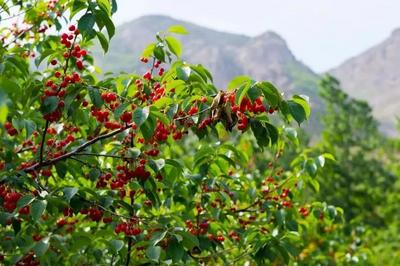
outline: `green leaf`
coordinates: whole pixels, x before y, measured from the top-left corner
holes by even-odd
[[[100,177],[101,173],[101,171],[100,170],[96,168],[92,168],[89,172],[89,176],[90,180],[94,181],[98,179]]]
[[[145,140],[149,140],[154,134],[154,132],[156,125],[156,121],[150,117],[141,125],[140,130],[142,134],[145,139]]]
[[[161,247],[157,246],[150,246],[150,247],[146,249],[146,254],[149,259],[153,261],[158,262],[160,255],[161,251]]]
[[[49,50],[46,50],[42,52],[41,52],[40,56],[35,59],[35,66],[38,67],[39,67],[39,66],[44,59],[50,55],[55,53],[56,52],[52,49],[47,49]]]
[[[60,178],[64,178],[68,170],[68,167],[66,163],[62,161],[60,161],[55,164],[57,174]]]
[[[273,107],[275,107],[279,105],[279,104],[282,99],[282,97],[278,90],[272,83],[268,82],[258,82],[254,85],[261,90],[269,104]]]
[[[78,191],[78,188],[72,187],[67,187],[63,189],[64,197],[68,202],[71,200]]]
[[[109,39],[110,39],[114,36],[115,32],[115,27],[109,15],[103,10],[104,11],[97,11],[96,14],[96,23],[100,29],[101,28],[104,26],[106,27]]]
[[[104,102],[98,89],[92,88],[94,87],[90,87],[88,88],[89,92],[89,95],[93,104],[96,106],[94,107],[101,108],[103,106]]]
[[[38,242],[36,244],[33,248],[34,253],[39,257],[43,256],[47,251],[50,245],[49,241],[49,237],[47,237],[42,239]]]
[[[165,39],[167,43],[169,50],[178,57],[180,57],[182,53],[182,46],[180,41],[175,38],[171,36],[166,36]]]
[[[261,147],[265,147],[269,145],[270,141],[269,131],[266,129],[262,123],[256,120],[251,120],[250,123],[251,128],[255,137],[257,141],[257,144]]]
[[[188,80],[191,72],[191,68],[187,66],[182,66],[184,67],[178,67],[176,68],[176,72],[178,79],[186,81]]]
[[[269,137],[271,141],[271,144],[273,144],[277,143],[279,137],[279,133],[277,128],[273,125],[269,123],[265,123],[266,128],[268,132]]]
[[[181,260],[185,252],[184,248],[181,243],[178,242],[176,238],[172,238],[170,242],[169,240],[169,244],[166,251],[166,254],[176,263]]]
[[[136,148],[132,147],[134,148],[129,148],[127,152],[128,157],[132,159],[134,159],[138,158],[141,153],[140,149]]]
[[[49,96],[44,99],[42,103],[41,110],[43,114],[48,114],[53,112],[57,109],[59,102],[59,98],[56,96]]]
[[[118,8],[117,1],[116,0],[112,0],[112,11],[111,9],[112,14],[116,13]]]
[[[177,233],[181,236],[182,236],[182,242],[184,246],[185,247],[190,250],[194,248],[199,246],[199,241],[197,237],[189,233],[184,231],[181,231]]]
[[[337,216],[337,211],[335,207],[331,205],[330,204],[327,208],[328,217],[331,219],[335,218],[336,214]]]
[[[162,159],[153,160],[149,160],[149,165],[155,172],[159,172],[165,165],[165,160],[161,158]]]
[[[78,22],[78,28],[81,33],[86,33],[92,31],[96,21],[95,18],[95,16],[91,13],[87,13],[81,17]]]
[[[162,62],[165,62],[165,53],[162,47],[160,46],[155,46],[153,52],[153,53],[156,58],[157,59]]]
[[[12,213],[4,212],[0,212],[0,225],[5,226],[7,225],[7,221],[13,217],[13,214]]]
[[[319,182],[316,179],[308,178],[307,181],[309,183],[316,193],[318,193],[320,188]]]
[[[32,203],[31,208],[31,213],[32,219],[36,221],[37,220],[41,217],[45,210],[47,205],[47,201],[45,200],[36,200]]]
[[[302,105],[292,100],[288,100],[290,101],[287,101],[289,111],[292,116],[297,122],[299,125],[308,118],[305,111]]]
[[[26,133],[26,138],[29,138],[36,129],[36,124],[31,120],[29,120],[25,119],[24,121]]]
[[[134,111],[133,116],[133,120],[137,126],[138,127],[139,127],[146,121],[149,116],[150,111],[149,107],[144,107],[146,108],[138,108]]]
[[[251,78],[247,76],[236,76],[229,82],[227,86],[227,90],[230,91],[234,89],[238,88],[244,84],[247,83],[251,82]]]
[[[4,105],[0,105],[0,123],[4,123],[6,120],[8,113],[8,109],[7,105],[3,104]]]
[[[313,159],[308,159],[305,164],[305,168],[307,172],[308,172],[310,176],[315,177],[317,172],[317,168],[318,169],[316,164]]]
[[[103,33],[99,32],[96,32],[97,37],[103,49],[104,53],[107,53],[109,46],[108,40],[106,38]]]
[[[154,234],[151,239],[150,241],[152,246],[156,246],[158,243],[164,239],[167,233],[167,231],[162,231],[164,232],[158,232],[154,233]]]
[[[13,117],[12,119],[12,123],[15,128],[19,131],[20,131],[24,128],[25,124],[24,120],[20,118],[16,117]]]
[[[152,43],[150,44],[143,50],[142,55],[144,57],[148,57],[152,55],[156,46],[156,44]]]
[[[336,161],[335,157],[331,154],[329,153],[325,153],[320,156],[322,156],[326,159],[334,161]]]
[[[86,8],[87,6],[87,1],[80,0],[76,0],[72,2],[74,3],[73,4],[71,10],[70,19],[74,17],[78,12]]]
[[[179,25],[173,25],[168,28],[168,32],[174,33],[177,34],[185,35],[189,33],[188,32],[183,26]]]
[[[115,240],[111,240],[109,243],[115,253],[116,253],[122,249],[124,245],[124,242],[123,241],[114,239]]]
[[[311,112],[310,106],[307,100],[304,98],[300,96],[296,95],[294,95],[292,100],[297,103],[301,105],[302,106],[304,110],[306,115],[306,119],[308,120],[310,116]]]
[[[17,209],[19,209],[25,206],[30,204],[30,203],[34,201],[35,197],[32,195],[28,194],[23,196],[18,200],[17,205]]]
[[[286,222],[286,213],[284,209],[279,209],[278,211],[277,209],[275,213],[278,225],[283,226]]]
[[[96,0],[97,3],[100,8],[107,14],[111,14],[111,5],[109,0]]]
[[[243,99],[247,94],[247,93],[251,87],[251,82],[246,82],[248,83],[243,83],[236,93],[236,97],[235,101],[237,105],[240,105]]]
[[[115,110],[114,112],[114,116],[116,119],[120,119],[119,118],[121,115],[130,104],[131,103],[122,103],[124,104],[120,104]]]
[[[3,92],[10,95],[12,94],[19,93],[21,89],[19,85],[15,82],[9,79],[7,79],[4,77],[0,77],[0,92]]]

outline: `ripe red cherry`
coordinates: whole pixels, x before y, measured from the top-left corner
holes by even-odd
[[[150,81],[152,78],[151,73],[150,72],[146,72],[143,76],[143,78]]]
[[[51,60],[50,64],[51,62],[51,65],[56,65],[57,64],[57,60],[56,59],[52,59],[54,60]]]
[[[200,228],[205,229],[207,229],[209,225],[207,221],[202,221],[204,222],[200,223],[199,227],[200,225]]]
[[[75,31],[76,29],[77,28],[73,25],[70,25],[69,28],[70,31]]]
[[[270,114],[274,113],[275,110],[271,107],[270,107],[268,111]]]
[[[76,67],[80,70],[82,70],[84,68],[83,63],[82,61],[77,61],[76,63]]]
[[[64,219],[60,219],[60,220],[56,222],[58,223],[56,223],[58,227],[63,227],[66,223],[67,225],[67,221]]]
[[[131,122],[132,118],[132,112],[126,111],[120,116],[121,121],[126,122],[124,123],[128,123]]]
[[[222,235],[218,235],[216,239],[218,242],[223,242],[225,240],[223,236]]]
[[[191,107],[192,108],[188,111],[188,115],[190,115],[190,116],[195,114],[198,113],[198,108],[195,106]]]

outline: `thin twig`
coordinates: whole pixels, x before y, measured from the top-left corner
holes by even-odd
[[[47,119],[46,122],[42,135],[42,137],[39,154],[39,164],[42,164],[43,160],[43,155],[45,140],[48,128],[49,128],[50,123]]]
[[[105,157],[115,158],[129,160],[135,159],[131,157],[119,156],[121,155],[104,154],[96,153],[82,152],[78,152],[80,153],[76,153],[75,156],[88,156]]]
[[[24,169],[25,172],[30,172],[41,168],[45,166],[53,165],[57,162],[64,160],[73,156],[82,151],[87,147],[88,147],[101,140],[110,138],[126,130],[132,126],[132,124],[128,124],[124,127],[119,129],[97,137],[90,140],[77,147],[76,149],[60,156],[49,160],[43,161],[42,163],[38,163]]]

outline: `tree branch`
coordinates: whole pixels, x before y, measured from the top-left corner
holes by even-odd
[[[105,157],[115,158],[129,160],[135,159],[134,158],[117,155],[107,154],[94,153],[84,152],[78,152],[80,153],[76,153],[75,156],[88,156]]]
[[[87,147],[88,147],[101,140],[109,138],[114,136],[126,130],[132,126],[132,122],[131,124],[127,124],[126,126],[119,129],[97,137],[84,143],[76,148],[76,149],[58,157],[38,163],[29,167],[24,169],[25,172],[30,172],[41,168],[45,166],[53,165],[57,162],[64,160],[71,157],[72,156],[76,155],[82,151]]]

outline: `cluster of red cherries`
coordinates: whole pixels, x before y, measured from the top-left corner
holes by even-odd
[[[64,52],[63,57],[65,60],[65,64],[63,72],[57,71],[54,72],[54,77],[49,79],[45,82],[45,86],[49,89],[44,90],[42,101],[45,101],[46,97],[54,96],[58,97],[58,105],[56,109],[52,112],[44,115],[44,119],[50,122],[56,122],[61,118],[62,114],[62,109],[65,104],[63,99],[66,93],[66,88],[71,84],[78,83],[82,80],[78,72],[72,72],[69,76],[67,73],[67,65],[70,60],[74,60],[76,69],[80,71],[84,69],[83,60],[87,54],[87,50],[81,48],[78,44],[75,44],[77,38],[80,33],[78,29],[72,24],[69,28],[70,33],[65,33],[61,34],[60,43],[68,50]],[[52,59],[50,62],[51,65],[57,67],[60,65],[57,59]]]

